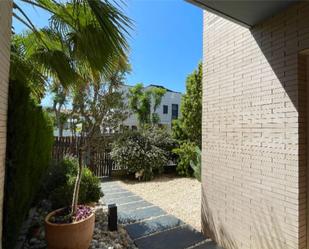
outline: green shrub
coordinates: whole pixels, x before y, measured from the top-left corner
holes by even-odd
[[[155,146],[160,148],[163,149],[168,157],[169,158],[173,157],[174,155],[175,154],[171,151],[178,145],[176,140],[172,138],[170,133],[164,128],[160,128],[152,127],[143,131],[144,136],[148,138],[151,144],[155,145]]]
[[[184,141],[188,139],[188,135],[186,133],[184,128],[183,127],[183,121],[180,119],[176,119],[172,121],[172,137],[178,141]]]
[[[6,170],[5,183],[4,218],[4,248],[13,248],[23,221],[26,217],[33,200],[39,189],[41,179],[49,165],[53,141],[53,131],[51,123],[45,112],[30,98],[30,91],[26,84],[17,80],[10,80],[9,89],[7,132]]]
[[[170,157],[172,153],[171,150],[173,146],[174,141],[170,137],[167,132],[161,129],[156,128],[153,128],[141,131],[128,132],[121,134],[119,138],[113,143],[111,155],[116,164],[120,166],[128,171],[128,173],[133,173],[140,172],[143,180],[149,180],[153,178],[155,172],[161,173],[163,171],[163,167],[167,164]]]
[[[54,190],[58,187],[61,186],[65,185],[65,184],[67,180],[67,174],[74,174],[74,161],[69,158],[64,158],[63,160],[58,163],[53,162],[46,173],[42,182],[41,193],[40,192],[41,198],[45,198]]]
[[[64,158],[61,162],[53,166],[50,170],[46,177],[43,187],[45,195],[49,194],[50,199],[54,208],[58,208],[67,206],[71,205],[73,193],[74,186],[77,173],[78,163],[76,159],[72,158]],[[93,202],[97,202],[103,195],[101,191],[100,184],[100,180],[93,174],[89,168],[83,168],[82,176],[79,195],[79,204],[87,204]]]
[[[189,142],[185,142],[181,144],[179,148],[177,148],[173,149],[173,152],[179,156],[178,164],[177,165],[176,170],[179,175],[184,176],[192,176],[193,171],[191,167],[190,166],[190,162],[195,159],[196,154],[195,149],[196,146],[195,143]]]
[[[195,160],[191,160],[190,163],[190,165],[194,172],[194,177],[199,181],[201,181],[201,151],[197,145],[195,148]]]

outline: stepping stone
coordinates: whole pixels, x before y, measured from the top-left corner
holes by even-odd
[[[109,199],[107,202],[107,204],[115,203],[118,206],[119,205],[128,203],[133,202],[144,200],[141,197],[137,196],[130,196],[128,197],[119,198],[113,199]]]
[[[223,248],[218,246],[215,242],[208,240],[210,241],[207,241],[204,243],[197,246],[192,247],[191,249],[223,249]]]
[[[134,240],[144,236],[149,235],[156,232],[161,232],[184,224],[182,221],[171,215],[167,215],[165,216],[159,217],[154,219],[145,221],[138,223],[127,225],[125,228],[129,234],[132,239]]]
[[[121,198],[125,197],[134,196],[135,194],[131,192],[128,191],[126,192],[115,193],[109,194],[104,195],[104,199],[108,200]]]
[[[128,191],[119,187],[115,188],[117,187],[106,189],[108,188],[101,187],[101,189],[104,194],[115,193],[119,192],[123,192]]]
[[[121,212],[121,211],[126,212],[136,210],[142,208],[153,206],[154,205],[148,202],[143,200],[143,201],[134,202],[121,205],[117,207],[118,211]]]
[[[104,185],[114,185],[119,183],[115,181],[103,181],[105,180],[101,181],[101,184]]]
[[[116,188],[108,190],[107,190],[103,188],[102,187],[102,191],[104,194],[105,195],[119,193],[123,192],[127,192],[127,190],[122,188]]]
[[[144,220],[150,218],[155,217],[166,214],[163,210],[158,207],[154,206],[150,207],[144,208],[143,209],[139,209],[127,212],[128,211],[122,211],[118,213],[118,219],[120,223],[125,224],[133,223]]]
[[[106,186],[111,185],[120,185],[118,183],[110,181],[108,182],[103,181],[102,183],[101,181],[101,184]]]
[[[188,247],[196,244],[206,239],[200,232],[198,232],[191,227],[186,225],[186,226],[176,228],[152,235],[139,239],[135,240],[136,246],[140,249],[184,249]]]
[[[104,192],[105,196],[110,196],[115,195],[129,193],[133,193],[125,189],[114,189],[116,190],[106,191]]]
[[[112,185],[103,185],[101,184],[102,191],[103,190],[108,191],[109,190],[116,189],[120,189],[121,188],[118,184]]]

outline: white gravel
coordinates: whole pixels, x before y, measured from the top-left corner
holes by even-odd
[[[201,230],[201,186],[200,182],[193,178],[183,178],[165,175],[164,175],[147,182],[129,181],[130,180],[119,181],[120,185],[132,192],[133,192],[150,202],[160,207],[168,213],[173,215],[190,225],[199,231]]]

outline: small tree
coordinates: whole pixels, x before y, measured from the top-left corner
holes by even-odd
[[[180,109],[181,109],[182,117],[177,121],[173,125],[173,133],[176,139],[187,140],[196,143],[201,148],[201,134],[202,112],[202,64],[200,63],[197,70],[196,70],[186,78],[186,92],[183,96]]]
[[[145,90],[143,85],[144,84],[140,83],[130,89],[129,98],[129,106],[132,112],[137,115],[138,120],[140,125],[143,129],[146,125],[155,125],[159,123],[160,119],[156,111],[160,104],[161,104],[162,98],[166,92],[166,89],[157,87],[153,87],[147,90]]]
[[[122,93],[118,88],[123,84],[124,76],[129,70],[129,66],[127,63],[126,58],[121,58],[117,63],[117,65],[112,73],[107,77],[94,70],[90,71],[91,72],[88,76],[91,80],[85,87],[85,85],[75,88],[73,94],[73,114],[80,117],[83,122],[81,143],[79,146],[79,159],[77,176],[74,188],[72,204],[72,218],[76,212],[78,201],[79,191],[83,168],[83,161],[85,154],[91,155],[93,150],[104,150],[106,144],[104,138],[101,137],[107,128],[112,130],[119,127],[120,122],[126,119],[127,115],[125,105],[124,105]],[[92,159],[90,155],[90,162]]]
[[[186,80],[186,93],[183,95],[180,109],[182,114],[181,118],[173,121],[172,126],[172,134],[174,138],[178,140],[181,144],[179,148],[174,149],[173,152],[178,155],[179,159],[178,161],[177,170],[178,174],[186,176],[191,176],[193,172],[195,177],[200,180],[201,161],[197,159],[200,158],[199,148],[201,148],[202,138],[201,132],[202,110],[202,64],[200,63],[197,70],[196,70],[191,74],[189,74]]]
[[[190,166],[190,162],[193,161],[195,161],[196,153],[195,149],[196,147],[195,143],[189,142],[185,142],[181,144],[179,148],[177,148],[173,149],[173,152],[179,156],[179,160],[177,165],[176,170],[179,175],[186,176],[191,176],[193,172],[193,170]]]

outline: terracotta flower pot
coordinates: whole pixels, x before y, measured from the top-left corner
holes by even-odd
[[[48,249],[88,249],[92,240],[95,222],[95,214],[93,213],[85,219],[74,223],[62,224],[58,224],[49,222],[50,217],[54,215],[63,209],[58,209],[48,214],[45,219],[45,236],[47,241]]]

